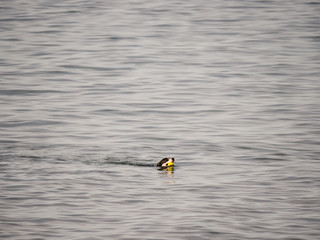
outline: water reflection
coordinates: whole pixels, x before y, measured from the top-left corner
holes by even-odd
[[[170,183],[171,184],[176,182],[172,179],[174,179],[174,167],[172,166],[168,167],[163,168],[163,167],[158,169],[159,172],[161,177],[164,178],[171,178],[171,180],[166,182],[166,183]]]

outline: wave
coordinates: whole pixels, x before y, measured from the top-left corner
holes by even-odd
[[[135,166],[144,167],[156,167],[156,165],[155,163],[151,163],[141,162],[133,160],[125,160],[110,158],[105,158],[105,162],[106,164],[121,165]]]

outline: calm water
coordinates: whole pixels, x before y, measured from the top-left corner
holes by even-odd
[[[320,39],[320,5],[318,1],[293,0],[289,1],[185,1],[177,0],[149,1],[145,0],[111,1],[50,0],[24,1],[0,1],[0,184],[0,239],[159,239],[317,239],[320,234]],[[174,156],[178,166],[172,171],[158,171],[153,165],[164,157]]]

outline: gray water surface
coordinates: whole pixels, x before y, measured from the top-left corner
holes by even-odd
[[[75,0],[53,1],[13,1],[0,1],[0,239],[188,239],[192,240],[215,239],[318,239],[320,232],[320,169],[319,165],[320,145],[320,6],[319,1],[221,1],[148,1],[144,0],[120,1],[83,1]],[[162,157],[175,157],[177,167],[172,171],[159,171],[154,166]]]

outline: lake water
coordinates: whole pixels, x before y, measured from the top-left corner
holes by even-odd
[[[289,1],[236,0],[196,1],[167,0],[159,1],[135,0],[122,1],[38,0],[34,1],[10,0],[0,2],[0,192],[0,239],[88,239],[92,240],[119,239],[188,239],[192,240],[217,239],[318,239],[320,232],[320,31],[320,5],[318,1],[293,0]],[[173,171],[160,171],[153,166],[163,157],[176,157],[176,166]]]

